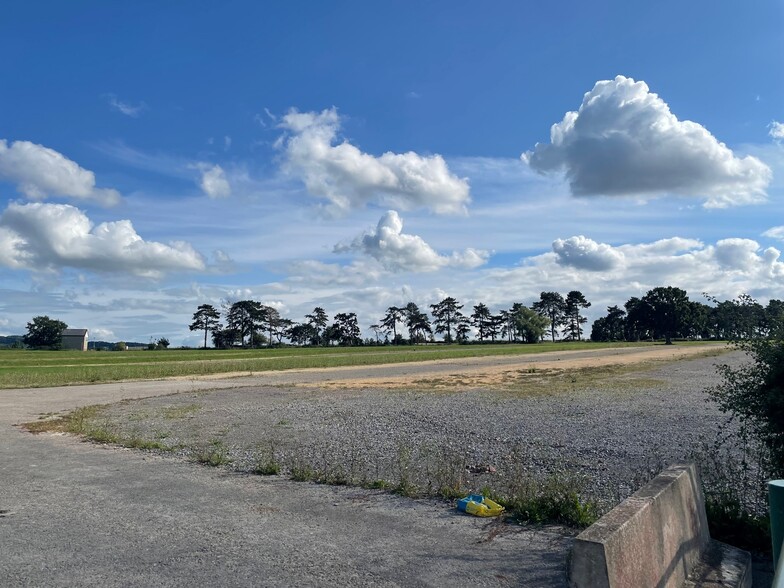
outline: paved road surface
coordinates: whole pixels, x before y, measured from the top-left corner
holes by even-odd
[[[129,450],[96,446],[62,435],[30,435],[15,425],[43,414],[95,403],[201,389],[315,381],[319,379],[455,372],[454,362],[340,369],[324,373],[306,371],[266,374],[251,378],[200,380],[175,380],[27,390],[0,390],[0,586],[383,586],[566,586],[565,563],[571,539],[558,529],[527,529],[457,514],[449,505],[428,500],[411,500],[376,491],[298,483],[284,479],[242,475]],[[514,365],[513,358],[489,358],[467,364]],[[516,359],[528,363],[536,359],[529,356]]]

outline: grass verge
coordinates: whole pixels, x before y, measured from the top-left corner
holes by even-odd
[[[245,471],[258,475],[286,475],[292,480],[378,489],[413,498],[434,497],[450,500],[460,499],[471,493],[467,487],[465,457],[445,450],[428,450],[416,457],[425,459],[424,473],[425,483],[418,479],[412,463],[414,457],[411,446],[400,446],[396,452],[394,480],[367,477],[367,464],[351,453],[346,463],[336,463],[327,447],[322,454],[306,458],[299,452],[283,460],[273,445],[255,447],[253,465]],[[599,515],[597,503],[583,497],[578,479],[573,476],[554,474],[538,479],[520,469],[503,488],[485,487],[481,492],[507,508],[507,518],[515,521],[542,524],[553,523],[582,528],[592,524]],[[104,417],[105,405],[95,405],[77,409],[65,415],[43,417],[23,426],[31,433],[66,433],[78,435],[90,441],[132,448],[165,452],[181,449],[193,462],[214,467],[230,466],[233,462],[229,449],[220,438],[211,438],[207,444],[192,447],[167,445],[159,439],[145,439],[136,435],[121,435],[115,432]]]
[[[298,348],[231,350],[190,350],[119,352],[60,352],[4,350],[0,352],[0,389],[37,387],[174,377],[203,376],[226,373],[252,373],[277,370],[374,365],[476,357],[520,355],[561,351],[583,351],[611,348],[652,346],[652,343],[616,343],[561,342],[535,344],[455,345],[337,348]]]
[[[64,415],[44,415],[38,420],[23,424],[23,428],[33,434],[48,433],[65,433],[78,435],[89,441],[101,444],[113,444],[129,448],[167,452],[172,451],[178,447],[169,446],[156,439],[146,439],[137,435],[121,435],[115,432],[107,419],[101,419],[108,405],[92,405],[76,409]]]

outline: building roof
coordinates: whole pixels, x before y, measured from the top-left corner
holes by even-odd
[[[62,336],[83,337],[87,335],[88,329],[64,329],[62,332]]]

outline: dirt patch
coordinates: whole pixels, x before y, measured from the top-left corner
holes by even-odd
[[[687,347],[664,346],[643,348],[632,352],[585,356],[581,351],[552,354],[538,354],[534,356],[519,356],[516,362],[510,362],[506,357],[503,363],[496,362],[492,357],[484,358],[483,364],[470,366],[463,360],[445,360],[429,362],[430,370],[423,366],[416,375],[408,374],[396,376],[387,375],[338,378],[317,382],[301,382],[297,386],[325,388],[408,388],[421,386],[439,388],[502,387],[521,379],[534,380],[559,374],[566,371],[608,367],[648,364],[652,367],[659,364],[683,359],[714,356],[727,351],[727,347],[709,347],[691,346]],[[348,368],[329,368],[320,371],[329,372],[333,375]],[[454,370],[444,371],[443,366],[453,366]]]

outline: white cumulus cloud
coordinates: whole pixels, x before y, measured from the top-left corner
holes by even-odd
[[[567,239],[556,239],[551,246],[557,257],[559,264],[594,271],[603,271],[615,268],[624,261],[623,253],[606,244],[596,242],[581,235],[571,237]]]
[[[756,241],[748,239],[736,238],[728,238],[717,241],[714,250],[714,257],[717,263],[724,269],[742,271],[747,271],[755,266],[760,260],[758,253],[760,246]]]
[[[196,166],[201,172],[200,187],[207,196],[214,199],[221,198],[225,198],[231,195],[231,187],[221,166],[217,164],[213,165],[201,163]]]
[[[784,139],[784,123],[776,121],[772,121],[769,126],[769,134],[772,138],[777,139]]]
[[[0,264],[13,268],[22,268],[34,270],[57,270],[64,267],[87,269],[99,272],[130,273],[141,276],[157,278],[168,272],[205,270],[204,258],[187,243],[178,241],[167,244],[142,240],[128,219],[94,225],[82,211],[69,205],[38,203],[21,204],[12,202],[0,217]]]
[[[454,252],[450,255],[441,255],[420,237],[402,233],[403,223],[397,211],[390,210],[381,217],[376,228],[359,236],[349,244],[335,246],[335,252],[357,251],[374,258],[382,264],[387,270],[395,272],[424,272],[435,271],[444,267],[456,267],[469,269],[478,267],[486,263],[489,256],[488,252],[469,248],[462,252]]]
[[[643,82],[620,76],[612,80],[599,81],[584,97],[579,110],[567,112],[562,121],[553,125],[549,144],[537,143],[533,150],[523,154],[522,159],[539,172],[564,171],[573,195],[627,195],[650,196],[673,194],[703,198],[705,207],[722,207],[763,202],[772,176],[771,169],[754,156],[738,157],[701,125],[691,121],[680,121],[670,110],[668,105]]]
[[[115,190],[96,187],[95,176],[93,172],[85,169],[55,150],[27,141],[15,141],[9,146],[6,140],[0,139],[0,179],[17,184],[17,190],[31,200],[42,200],[50,196],[69,197],[82,200],[93,201],[106,206],[116,205],[120,200],[120,194]]]
[[[318,113],[290,110],[278,125],[287,132],[276,144],[285,154],[284,170],[302,178],[310,195],[329,200],[331,212],[343,213],[373,203],[405,210],[421,207],[443,214],[463,214],[470,199],[470,190],[467,180],[453,175],[441,155],[422,156],[412,151],[400,154],[387,152],[377,157],[362,151],[347,141],[336,142],[341,120],[335,108]]]

